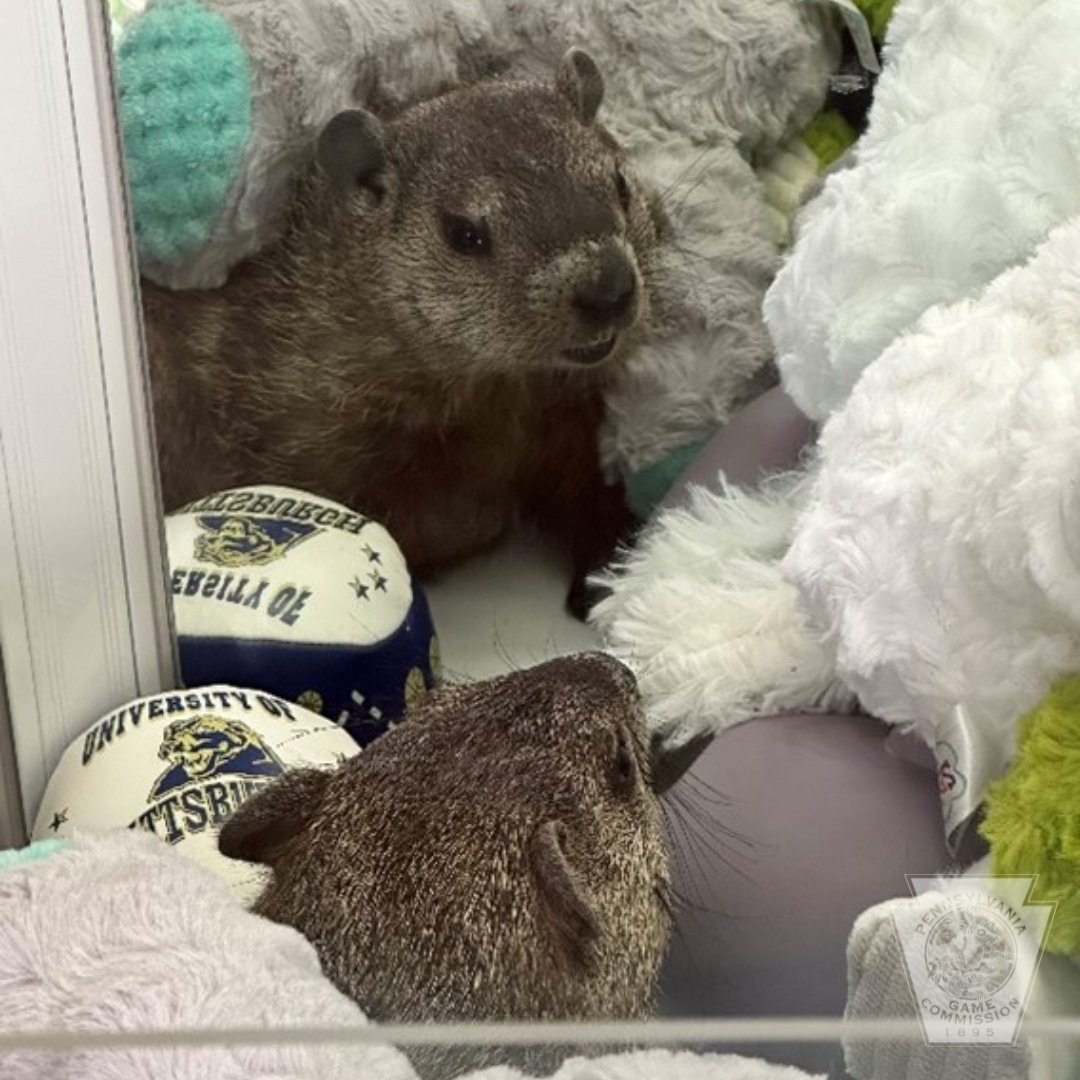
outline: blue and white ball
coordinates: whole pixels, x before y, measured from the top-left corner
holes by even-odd
[[[78,830],[136,829],[155,835],[176,852],[206,867],[224,880],[241,903],[251,904],[266,883],[267,868],[223,857],[216,847],[221,826],[243,802],[288,770],[304,767],[334,768],[361,751],[354,740],[339,727],[291,702],[254,690],[224,684],[164,692],[128,702],[97,721],[67,747],[48,782],[33,829],[32,839],[63,838]]]
[[[254,687],[300,704],[345,728],[360,745],[368,744],[399,718],[411,701],[435,684],[439,673],[438,643],[424,591],[412,578],[401,551],[384,526],[338,503],[286,487],[254,486],[221,492],[192,504],[169,516],[166,523],[171,589],[183,681],[190,687],[219,681]]]

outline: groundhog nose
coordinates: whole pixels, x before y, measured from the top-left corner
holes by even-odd
[[[613,690],[633,698],[638,698],[638,689],[636,677],[629,667],[608,654],[596,651],[572,654],[549,661],[534,670],[542,674],[545,680],[553,679],[562,685],[577,690],[598,690],[609,695]]]
[[[609,654],[597,651],[579,654],[582,666],[589,673],[586,677],[608,685],[612,684],[621,691],[631,696],[636,696],[638,692],[637,680],[632,670],[622,662]]]
[[[632,320],[637,288],[637,279],[633,268],[625,256],[614,252],[607,252],[602,260],[594,277],[579,287],[574,296],[574,304],[590,323],[605,327],[610,326],[620,329],[628,325]]]

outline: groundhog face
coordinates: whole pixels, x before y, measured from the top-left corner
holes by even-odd
[[[218,843],[226,855],[272,865],[273,880],[255,910],[298,929],[317,945],[325,972],[377,1019],[637,1018],[646,1014],[671,928],[667,905],[668,861],[657,795],[658,782],[633,675],[617,661],[600,654],[580,654],[483,682],[432,691],[410,710],[407,720],[333,772],[300,769],[257,794],[226,823]]]
[[[461,364],[473,373],[532,368],[594,367],[625,354],[640,336],[646,314],[661,223],[658,203],[632,169],[616,142],[593,122],[604,91],[600,73],[587,55],[575,49],[565,58],[553,86],[516,82],[489,82],[458,90],[410,109],[384,128],[371,114],[355,111],[337,115],[319,141],[319,161],[349,201],[353,225],[378,263],[387,316],[404,328],[416,354],[427,353],[441,368]]]

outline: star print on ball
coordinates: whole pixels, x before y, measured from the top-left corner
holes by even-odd
[[[256,687],[300,704],[345,728],[361,745],[370,742],[401,717],[408,703],[438,680],[438,649],[429,608],[422,588],[412,579],[400,549],[382,525],[343,505],[293,488],[258,486],[220,492],[181,509],[166,520],[171,584],[182,676],[187,686],[226,681]]]

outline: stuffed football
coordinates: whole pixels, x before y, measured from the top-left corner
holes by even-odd
[[[171,590],[182,678],[189,687],[218,681],[255,687],[300,704],[345,728],[361,744],[367,744],[401,716],[409,702],[437,682],[438,644],[424,591],[412,578],[401,551],[384,526],[344,506],[291,488],[260,486],[226,491],[207,497],[169,516],[166,523]]]

